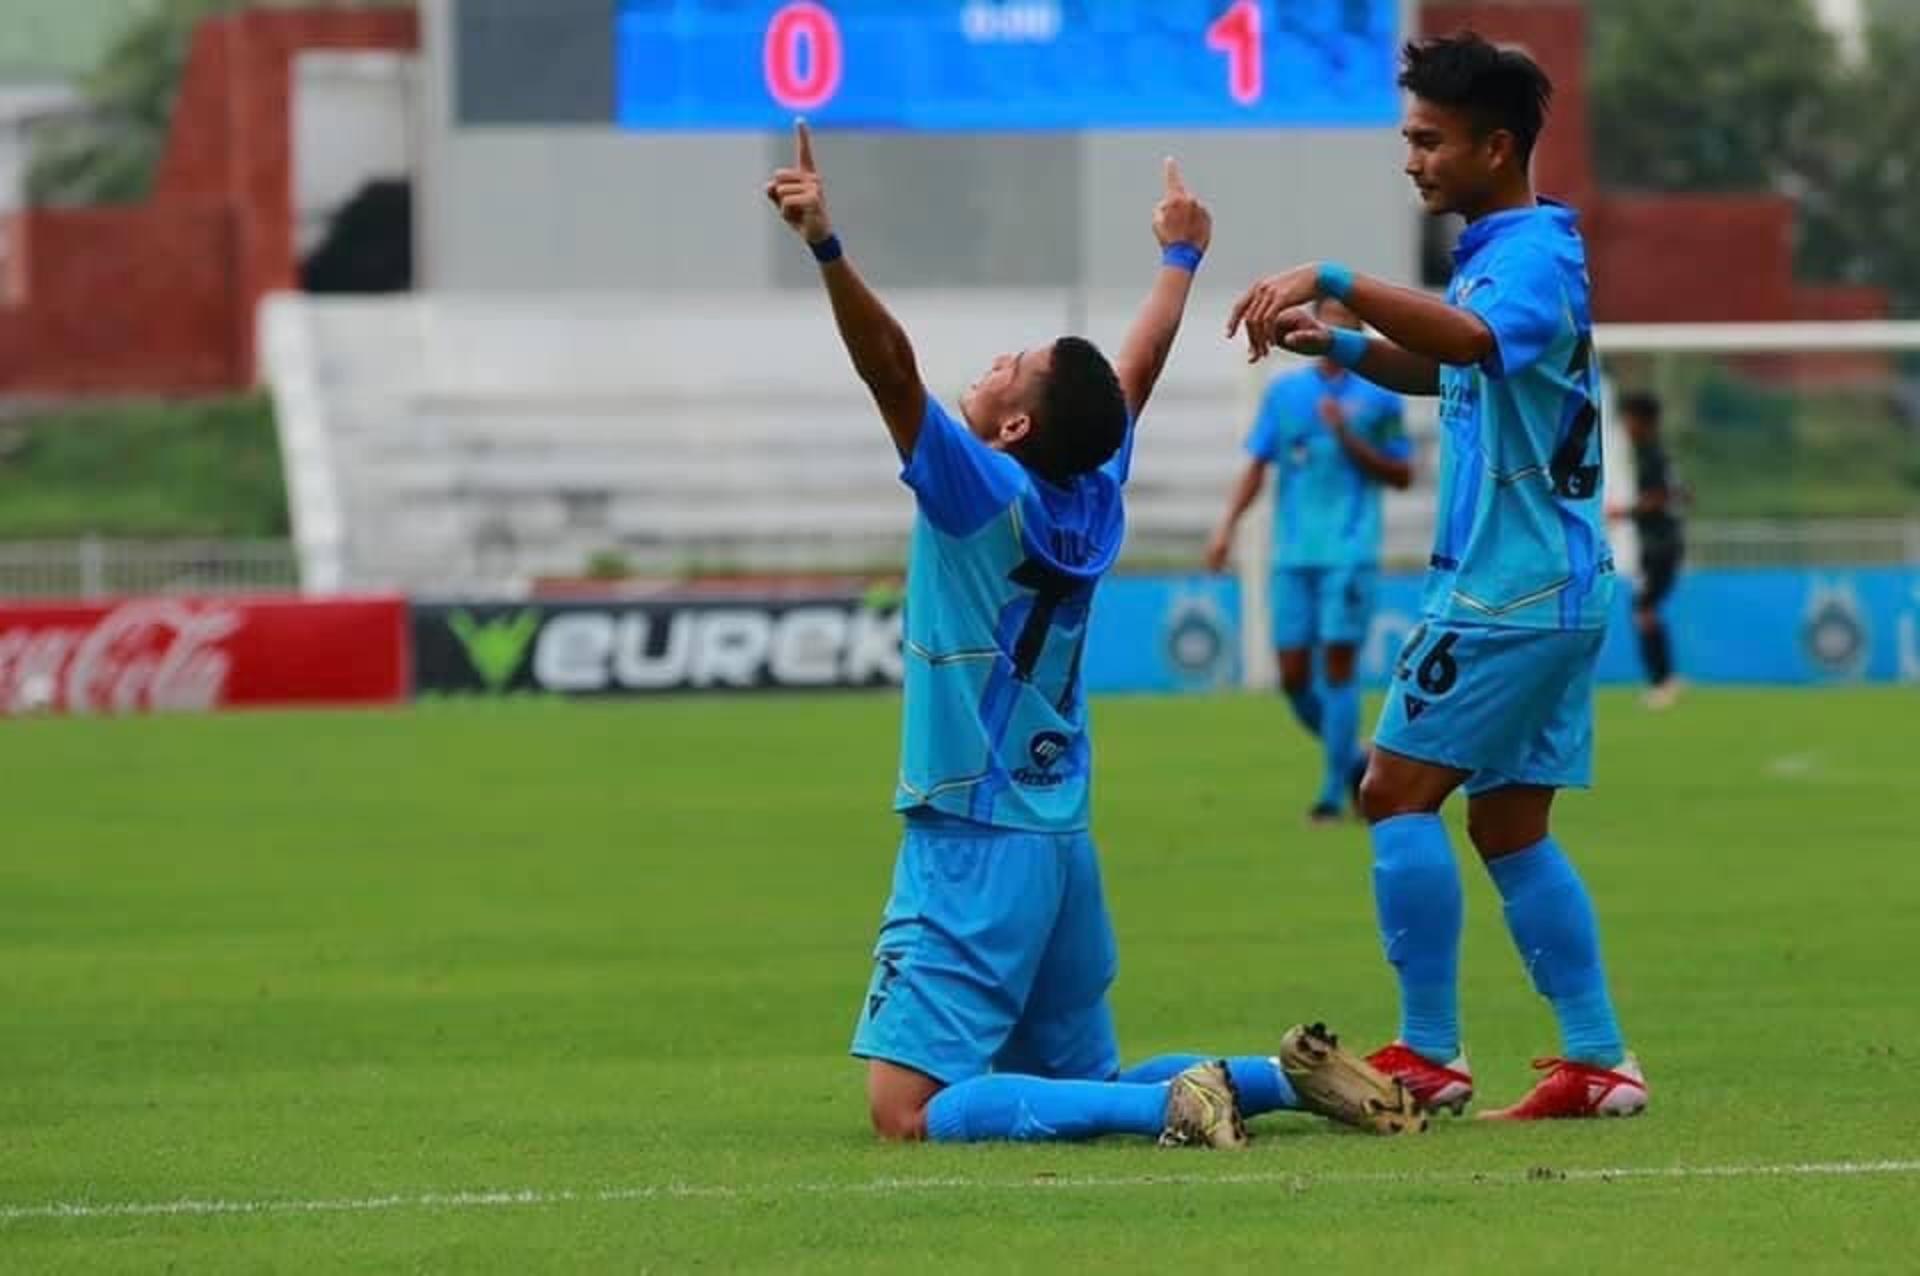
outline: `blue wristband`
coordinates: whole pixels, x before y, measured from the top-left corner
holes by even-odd
[[[1333,362],[1348,369],[1356,368],[1369,351],[1370,343],[1365,334],[1354,329],[1338,328],[1332,330],[1332,341],[1326,356]]]
[[[1354,284],[1354,272],[1348,267],[1338,262],[1326,262],[1319,265],[1317,276],[1317,289],[1320,295],[1330,297],[1345,302],[1348,298]]]
[[[830,234],[827,238],[816,243],[809,243],[809,248],[817,262],[823,266],[841,259],[844,254],[843,246],[837,234]]]
[[[1196,273],[1204,255],[1203,250],[1190,243],[1184,242],[1178,242],[1164,246],[1162,260],[1164,266],[1183,270],[1190,274]]]

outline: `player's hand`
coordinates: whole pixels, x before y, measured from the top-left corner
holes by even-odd
[[[1265,357],[1280,340],[1281,335],[1276,325],[1286,312],[1314,300],[1318,294],[1318,263],[1306,263],[1279,274],[1256,281],[1237,302],[1229,317],[1226,333],[1230,340],[1244,327],[1249,347],[1249,362],[1256,362]]]
[[[1153,214],[1153,233],[1162,247],[1177,243],[1188,243],[1204,252],[1210,244],[1212,225],[1211,212],[1186,187],[1177,163],[1171,156],[1164,161],[1164,192]]]
[[[804,120],[795,120],[795,161],[793,166],[778,168],[765,188],[765,195],[778,210],[783,220],[809,244],[823,242],[833,233],[826,204],[823,184],[814,161],[810,131]]]
[[[1333,331],[1307,309],[1302,307],[1283,312],[1272,325],[1272,341],[1293,354],[1315,357],[1323,356],[1331,350]]]
[[[1225,569],[1229,558],[1231,546],[1231,535],[1225,527],[1216,530],[1210,538],[1205,551],[1205,565],[1210,572],[1219,573]]]

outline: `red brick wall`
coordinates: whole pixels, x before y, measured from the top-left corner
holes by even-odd
[[[1595,315],[1603,321],[1739,321],[1788,319],[1793,313],[1796,288],[1792,270],[1795,210],[1790,200],[1770,195],[1608,195],[1590,224],[1589,248],[1593,274]]]
[[[0,312],[0,350],[11,356],[0,363],[0,384],[12,392],[49,393],[206,392],[242,384],[230,335],[234,304],[231,212],[217,201],[180,201],[164,206],[33,211],[19,220],[30,305]]]
[[[1871,320],[1886,319],[1889,311],[1889,298],[1884,290],[1870,286],[1825,284],[1821,285],[1800,284],[1795,289],[1792,318],[1803,320]]]
[[[297,286],[291,152],[292,59],[306,49],[413,49],[418,47],[418,21],[410,10],[252,10],[205,22],[196,31],[151,201],[133,208],[35,211],[16,218],[9,232],[8,289],[0,290],[0,393],[179,392],[241,388],[253,382],[253,313],[269,291]]]
[[[196,197],[225,197],[231,185],[233,131],[228,122],[235,105],[229,96],[232,77],[232,21],[220,19],[204,22],[196,30],[174,107],[166,147],[157,173],[153,198],[157,202]]]
[[[309,50],[410,49],[418,46],[418,21],[411,9],[287,11],[252,10],[226,20],[233,25],[235,79],[228,99],[244,106],[234,112],[236,165],[231,192],[240,205],[240,248],[243,308],[238,339],[247,368],[252,366],[253,315],[259,300],[269,292],[298,287],[298,266],[292,197],[292,60],[296,53]]]

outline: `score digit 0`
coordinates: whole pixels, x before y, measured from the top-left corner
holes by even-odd
[[[1206,34],[1207,48],[1227,56],[1228,88],[1233,100],[1243,106],[1253,105],[1262,98],[1264,91],[1263,38],[1262,7],[1258,0],[1238,0],[1211,25]]]
[[[829,9],[811,0],[796,0],[777,11],[767,28],[763,48],[763,63],[766,88],[775,101],[788,110],[803,111],[815,109],[831,101],[840,87],[843,64],[843,43],[838,25]]]

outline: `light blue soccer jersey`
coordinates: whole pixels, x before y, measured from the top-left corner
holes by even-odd
[[[1494,333],[1495,351],[1478,367],[1443,366],[1440,373],[1440,414],[1444,435],[1435,541],[1424,611],[1432,619],[1484,625],[1540,629],[1604,628],[1613,590],[1613,558],[1605,535],[1597,361],[1591,338],[1590,290],[1584,248],[1572,209],[1544,200],[1537,207],[1493,214],[1468,226],[1455,252],[1456,269],[1447,300],[1476,313]]]
[[[1012,457],[985,446],[929,397],[917,444],[901,476],[916,495],[918,511],[910,549],[904,644],[905,677],[901,767],[894,805],[898,811],[926,810],[1007,829],[1049,832],[1083,831],[1088,825],[1090,753],[1080,668],[1095,585],[1117,556],[1124,534],[1122,490],[1130,463],[1132,427],[1120,452],[1101,469],[1060,486],[1037,479]]]
[[[1372,566],[1378,562],[1382,537],[1382,485],[1362,471],[1346,453],[1320,413],[1322,400],[1332,398],[1345,416],[1349,430],[1387,456],[1403,460],[1410,454],[1399,397],[1348,371],[1333,376],[1320,364],[1276,377],[1269,386],[1245,448],[1250,456],[1273,465],[1277,475],[1273,565],[1277,568],[1338,568]]]

